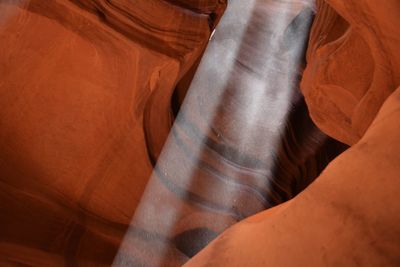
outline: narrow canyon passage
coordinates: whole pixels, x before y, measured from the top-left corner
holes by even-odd
[[[400,75],[400,2],[389,0],[380,4],[367,0],[128,0],[0,0],[0,266],[155,266],[379,266],[396,266],[400,264],[399,196],[400,156],[400,122],[398,118]]]
[[[347,147],[329,138],[315,127],[308,116],[304,101],[299,90],[299,84],[314,7],[312,2],[274,1],[232,1],[229,4],[207,48],[156,166],[114,263],[114,266],[140,265],[144,263],[150,266],[179,265],[195,254],[229,226],[251,215],[291,199],[307,186],[335,156]]]

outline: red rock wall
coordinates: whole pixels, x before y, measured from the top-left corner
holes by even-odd
[[[400,10],[398,1],[394,0],[377,3],[365,0],[359,1],[352,1],[318,0],[318,11],[311,34],[307,56],[307,66],[302,83],[302,90],[305,96],[312,118],[319,128],[331,136],[347,144],[354,144],[361,138],[376,115],[383,102],[395,89],[400,83],[400,54],[398,50],[400,33],[399,22]]]
[[[325,132],[335,138],[353,146],[334,160],[311,185],[295,198],[283,204],[254,216],[230,228],[184,266],[400,266],[399,194],[400,156],[400,121],[399,54],[400,37],[399,33],[400,3],[396,1],[375,2],[371,1],[318,1],[318,8],[311,34],[307,55],[307,64],[301,86],[313,120]]]
[[[298,78],[313,12],[305,3],[292,4],[287,2],[261,1],[244,2],[239,0],[231,1],[207,49],[179,114],[140,204],[114,262],[114,266],[136,265],[157,266],[173,266],[180,265],[195,254],[228,227],[249,216],[290,199],[312,182],[328,162],[344,149],[317,129],[308,116],[306,107],[299,93]]]
[[[225,10],[226,0],[137,0],[100,1],[96,0],[19,1],[5,0],[0,3],[0,266],[107,266],[112,263],[130,223],[174,120],[171,99],[175,112],[181,103],[213,30]],[[398,164],[398,93],[392,93],[400,84],[399,24],[400,8],[397,0],[390,0],[380,3],[364,0],[318,0],[316,17],[312,28],[307,55],[307,64],[301,85],[313,121],[327,134],[353,147],[332,163],[310,188],[287,203],[259,214],[229,230],[191,262],[188,266],[286,266],[295,264],[308,266],[343,265],[399,265],[398,220],[397,190]],[[176,224],[175,232],[157,236],[161,229],[138,232],[141,246],[131,247],[130,253],[143,248],[141,258],[133,257],[132,265],[147,264],[151,266],[155,243],[145,242],[154,237],[167,242],[174,250],[162,264],[177,267],[214,237],[199,245],[197,237],[212,229],[216,235],[240,219],[290,199],[315,179],[328,162],[345,148],[314,127],[299,96],[291,103],[297,105],[294,113],[287,112],[288,124],[280,137],[273,174],[260,181],[273,181],[273,185],[263,197],[270,200],[268,205],[261,204],[247,191],[239,187],[243,201],[237,207],[219,196],[233,186],[221,186],[219,175],[207,173],[204,165],[196,165],[196,187],[182,193],[195,193],[225,211],[237,212],[242,216],[224,217],[225,224],[217,224],[221,214],[209,212],[210,204],[199,203],[198,198],[180,198],[175,189],[160,185],[167,199],[157,196],[159,201],[172,207],[184,207],[185,219]],[[264,55],[257,45],[257,33],[268,35],[268,29],[250,25],[239,54],[233,82],[249,71],[238,66],[244,62],[253,67],[251,75],[258,75],[257,67]],[[238,174],[242,164],[224,164],[237,155],[226,150],[220,135],[213,133],[206,137],[214,142],[202,156],[208,166]],[[214,121],[224,135],[232,137],[236,132],[226,130],[233,113],[242,107],[222,103]],[[271,1],[259,0],[252,23],[258,24],[268,12],[277,11]],[[234,85],[226,95],[234,103],[246,104],[246,94]],[[180,159],[174,170],[178,173],[183,164],[193,164],[184,154],[182,146],[177,146],[179,151],[174,159]],[[261,143],[255,143],[248,152],[256,158],[263,154]],[[193,124],[203,126],[202,115],[192,107]],[[185,136],[187,144],[195,143],[197,135],[205,129],[200,127],[198,131]],[[245,184],[259,168],[246,166]],[[176,175],[166,179],[173,182],[188,178]],[[196,91],[197,95],[211,98],[213,94]],[[209,191],[217,183],[219,191]],[[391,94],[378,116],[378,110]],[[154,223],[162,226],[164,217]]]
[[[0,259],[12,264],[24,264],[36,266],[54,266],[84,264],[110,264],[137,205],[152,170],[147,150],[159,152],[171,125],[170,99],[175,85],[202,53],[208,40],[212,23],[220,17],[225,3],[218,1],[193,1],[182,7],[166,1],[47,1],[33,0],[29,1],[0,1],[0,96],[0,190],[1,230]],[[196,12],[189,11],[186,7],[193,7]],[[213,19],[208,15],[215,12]]]
[[[346,266],[400,266],[400,228],[398,223],[400,219],[400,208],[398,202],[400,183],[399,179],[400,167],[399,144],[400,132],[400,87],[389,97],[365,134],[355,145],[334,160],[317,179],[314,183],[291,201],[256,215],[230,228],[184,266]]]

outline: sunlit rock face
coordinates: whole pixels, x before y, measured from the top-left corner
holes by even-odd
[[[400,210],[398,202],[400,183],[399,179],[400,167],[399,145],[400,131],[400,88],[389,97],[364,135],[354,146],[335,159],[312,185],[291,201],[256,215],[232,227],[191,260],[186,266],[334,266],[400,266],[400,228],[398,223],[400,219]]]
[[[316,16],[312,28],[307,54],[307,64],[301,84],[312,118],[322,130],[337,139],[353,146],[333,160],[317,179],[297,197],[283,204],[254,216],[230,228],[184,266],[400,266],[400,206],[398,200],[400,192],[400,155],[400,124],[399,51],[400,39],[399,30],[400,2],[388,1],[382,3],[367,1],[318,1]]]
[[[331,159],[344,149],[323,134],[312,124],[301,96],[298,87],[308,35],[313,16],[313,5],[308,1],[273,1],[257,0],[251,1],[231,0],[206,50],[156,167],[114,262],[114,266],[145,265],[151,266],[180,265],[197,253],[220,233],[240,220],[292,198],[311,182]]]
[[[327,163],[346,147],[323,134],[311,121],[298,86],[309,28],[312,18],[312,5],[304,5],[309,1],[279,2],[261,0],[244,2],[240,0],[230,1],[230,10],[211,43],[212,54],[207,53],[203,68],[207,75],[198,77],[191,99],[175,121],[177,126],[172,134],[175,139],[154,176],[155,185],[143,199],[143,192],[185,95],[193,78],[212,31],[219,21],[227,3],[221,0],[165,1],[154,0],[132,1],[83,1],[2,0],[0,4],[0,95],[0,207],[1,265],[60,266],[98,266],[114,264],[118,266],[180,266],[228,227],[246,217],[290,199],[315,179]],[[144,218],[138,211],[139,224],[132,221],[139,202],[149,216]],[[161,252],[164,245],[169,249],[166,256]]]
[[[144,0],[0,0],[0,266],[180,266],[206,247],[188,266],[308,266],[399,265],[398,201],[399,149],[398,92],[389,98],[376,118],[377,111],[399,84],[399,3],[394,0],[381,2],[325,0],[314,1],[242,0]],[[321,172],[330,161],[348,147],[340,142],[355,145],[334,161],[313,184],[297,197]],[[230,229],[209,246],[210,242],[232,225]],[[309,37],[309,28],[315,13],[315,18]],[[244,219],[266,209],[270,209],[248,219]]]

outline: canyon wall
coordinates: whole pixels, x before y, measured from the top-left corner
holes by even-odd
[[[351,1],[319,0],[317,4],[317,12],[312,28],[307,54],[307,64],[301,85],[312,119],[326,134],[353,146],[332,161],[317,179],[300,194],[288,202],[258,214],[232,227],[213,242],[185,266],[398,266],[400,262],[400,229],[398,225],[400,210],[398,202],[399,191],[400,159],[399,155],[400,121],[399,54],[400,36],[399,31],[400,3],[396,1],[375,2],[371,1]]]
[[[234,0],[112,0],[0,0],[0,266],[180,266],[205,247],[187,266],[282,266],[295,265],[316,266],[345,265],[398,266],[400,261],[397,194],[399,170],[398,143],[400,127],[398,119],[400,73],[399,32],[400,4],[395,0],[380,3],[364,0],[318,0],[315,7],[310,1]],[[307,52],[303,43],[308,40]]]
[[[14,1],[2,0],[0,4],[0,182],[0,238],[0,264],[43,266],[107,265],[111,263],[142,194],[153,167],[149,156],[157,156],[172,124],[170,99],[176,85],[202,53],[207,43],[213,26],[223,12],[225,5],[224,1],[124,1]]]

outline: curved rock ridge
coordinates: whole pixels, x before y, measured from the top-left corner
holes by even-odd
[[[400,231],[399,222],[400,206],[397,201],[399,193],[400,157],[400,122],[399,53],[398,48],[400,44],[399,26],[400,4],[397,0],[382,3],[367,1],[344,1],[328,0],[318,1],[318,10],[312,28],[307,55],[307,65],[301,86],[313,120],[327,134],[353,146],[332,161],[315,181],[301,193],[290,201],[251,217],[231,227],[185,265],[186,266],[400,266]]]
[[[309,0],[230,0],[225,16],[220,20],[228,3],[222,0],[0,0],[0,266],[180,266],[194,256],[187,266],[357,266],[400,266],[398,183],[399,170],[400,96],[400,72],[399,33],[400,2],[389,0],[380,3],[364,0],[317,0],[316,13],[309,40],[304,74],[303,55],[314,10]],[[353,146],[338,157],[321,173],[328,163],[349,147],[340,142]],[[211,33],[217,25],[221,27],[210,42]],[[161,152],[168,137],[168,151]],[[305,101],[298,90],[299,80]]]
[[[397,87],[400,83],[400,55],[399,51],[400,35],[399,21],[400,11],[400,1],[392,0],[376,3],[365,0],[340,1],[336,0],[317,0],[318,11],[312,28],[307,55],[307,65],[301,87],[312,117],[317,126],[330,136],[350,145],[356,143],[363,135],[376,115],[383,102]]]
[[[171,109],[171,95],[174,108],[178,108],[193,77],[210,35],[226,6],[226,1],[138,1],[62,0],[50,1],[0,0],[0,75],[0,207],[1,265],[60,266],[94,266],[110,265],[127,230],[133,228],[129,223],[135,211],[174,119]],[[191,108],[186,114],[190,124],[178,123],[182,127],[176,136],[182,140],[173,159],[179,160],[176,177],[166,176],[160,187],[168,197],[161,208],[179,203],[189,207],[174,232],[163,235],[149,226],[132,229],[143,250],[142,258],[136,256],[134,264],[150,263],[158,241],[172,242],[174,250],[163,262],[172,266],[182,264],[228,226],[242,218],[291,198],[311,182],[329,161],[344,149],[342,145],[328,138],[312,124],[301,96],[293,93],[293,99],[287,99],[288,111],[278,105],[272,110],[281,120],[265,122],[282,125],[282,137],[276,131],[277,151],[267,163],[257,156],[265,154],[260,147],[254,145],[244,153],[228,138],[221,138],[221,134],[211,133],[199,166],[194,162],[191,147],[198,142],[198,134],[208,134],[203,109]],[[239,57],[250,70],[237,63],[231,84],[230,95],[239,100],[237,108],[220,103],[220,111],[248,108],[245,92],[235,89],[238,77],[253,77],[255,81],[262,76],[263,59],[268,58],[261,50],[264,39],[268,40],[272,26],[264,21],[265,13],[279,11],[279,5],[266,5],[272,1],[258,1],[259,8],[255,12],[244,42],[236,35],[237,46],[242,46]],[[205,187],[181,191],[182,165],[193,165]],[[243,10],[252,6],[239,0],[243,7],[233,14],[228,33],[239,26],[245,29]],[[230,112],[221,112],[215,119],[216,129],[225,136],[239,135],[242,129],[224,130],[218,121],[229,121]],[[209,193],[209,189],[215,186],[217,195],[238,190],[239,206]],[[285,39],[295,37],[299,20],[291,21],[298,13],[290,15]],[[207,67],[214,78],[218,73],[226,53]],[[258,169],[265,164],[272,167],[271,175],[266,176]],[[214,86],[209,80],[199,82],[212,93]],[[223,45],[230,45],[233,39],[222,33]],[[223,215],[209,211],[210,202],[212,207],[221,208]],[[213,94],[205,94],[199,104],[212,99]],[[268,136],[268,128],[260,122],[260,129]],[[188,193],[195,195],[193,199],[178,198]],[[292,49],[293,44],[281,46],[284,51]],[[255,198],[251,192],[261,192],[263,196]],[[232,208],[233,219],[224,213]],[[265,118],[274,118],[264,109]],[[199,199],[207,204],[199,209]],[[273,180],[271,188],[266,187],[268,180]],[[159,217],[160,224],[165,224],[165,217]],[[301,2],[293,8],[300,12]],[[289,115],[287,126],[282,117]],[[190,130],[199,125],[199,132]],[[207,91],[199,90],[199,96]]]
[[[329,138],[316,128],[308,116],[305,104],[298,90],[299,78],[309,30],[313,15],[308,2],[297,2],[261,0],[248,2],[231,0],[213,38],[207,48],[182,106],[138,208],[114,262],[113,266],[176,266],[184,263],[228,227],[249,216],[293,198],[314,180],[329,161],[339,154],[345,147]]]
[[[262,212],[231,227],[185,265],[189,267],[200,266],[261,266],[399,266],[400,262],[400,208],[397,200],[400,193],[400,182],[399,178],[400,168],[399,144],[400,132],[400,87],[389,97],[364,135],[355,145],[332,161],[313,184],[292,200],[269,210]]]
[[[76,1],[6,0],[0,2],[0,210],[0,261],[0,265],[63,266],[94,266],[110,265],[142,194],[153,167],[149,157],[149,149],[160,150],[172,123],[170,100],[175,85],[201,55],[211,33],[210,21],[216,21],[222,14],[224,3],[217,1],[192,1],[191,5],[204,12],[195,12],[164,1],[145,0],[141,1]],[[158,131],[149,137],[152,130]]]
[[[184,8],[189,9],[197,13],[209,15],[209,20],[210,25],[213,29],[218,23],[220,18],[226,7],[228,0],[166,0],[170,3],[180,6]]]

